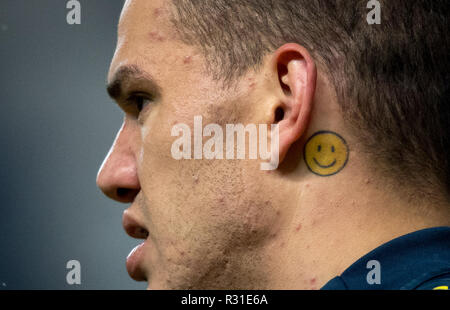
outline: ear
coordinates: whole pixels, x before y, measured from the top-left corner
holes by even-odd
[[[313,105],[316,88],[317,71],[314,61],[307,50],[298,44],[290,43],[279,48],[274,54],[272,61],[272,72],[278,76],[278,99],[279,104],[274,110],[274,119],[278,122],[279,128],[279,156],[280,162],[282,162],[291,146],[307,131]]]

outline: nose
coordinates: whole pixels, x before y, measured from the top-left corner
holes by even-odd
[[[106,196],[119,202],[127,203],[132,202],[140,190],[140,185],[137,172],[136,157],[133,149],[136,142],[135,131],[132,124],[129,124],[126,119],[120,129],[112,146],[100,168],[97,177],[97,185]]]

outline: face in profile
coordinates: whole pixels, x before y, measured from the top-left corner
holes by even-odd
[[[109,92],[124,112],[124,119],[115,141],[98,174],[98,184],[107,196],[132,205],[124,213],[123,223],[127,234],[146,241],[128,257],[127,267],[132,279],[148,281],[148,289],[264,288],[270,257],[272,241],[278,233],[280,209],[273,202],[268,180],[270,172],[259,170],[259,162],[247,160],[175,160],[170,153],[175,138],[171,136],[171,128],[180,122],[193,128],[194,116],[202,116],[204,124],[213,123],[223,126],[228,123],[261,123],[261,114],[254,111],[261,95],[254,86],[254,77],[250,74],[243,76],[232,89],[227,89],[208,74],[204,56],[196,49],[181,42],[170,20],[170,1],[126,0],[119,24],[117,48],[108,74]]]

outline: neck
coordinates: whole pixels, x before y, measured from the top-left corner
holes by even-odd
[[[370,177],[353,167],[342,174],[331,178],[318,178],[313,176],[301,177],[302,182],[297,182],[291,189],[297,199],[290,207],[290,214],[286,215],[285,225],[276,238],[267,248],[272,254],[272,262],[274,278],[272,286],[279,289],[319,289],[334,277],[339,275],[355,261],[380,245],[408,233],[427,228],[450,225],[450,205],[440,206],[433,202],[425,202],[418,206],[385,187],[379,178]]]

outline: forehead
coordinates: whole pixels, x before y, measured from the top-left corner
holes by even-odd
[[[180,51],[186,51],[186,47],[182,46],[181,40],[177,40],[177,34],[170,20],[171,16],[171,6],[170,1],[162,0],[127,0],[124,5],[119,21],[117,46],[108,76],[109,81],[120,66],[133,65],[140,67],[148,67],[157,64],[161,66],[165,63],[169,63],[174,60],[173,57],[179,57]]]
[[[129,68],[143,74],[135,75],[128,75],[127,79],[122,79],[122,94],[127,94],[131,91],[138,92],[151,91],[156,88],[159,96],[164,103],[165,112],[175,110],[181,114],[192,107],[208,109],[215,103],[211,111],[216,110],[218,105],[234,99],[243,94],[237,90],[229,91],[222,88],[220,83],[210,75],[205,57],[198,47],[184,43],[180,38],[171,20],[173,7],[171,1],[157,0],[128,0],[125,4],[119,21],[118,38],[117,45],[108,75],[108,84],[113,87],[121,76],[121,72],[127,72]],[[157,87],[148,87],[149,83],[144,79],[140,82],[140,77],[151,77],[152,85]],[[118,89],[118,86],[111,89]]]
[[[139,30],[144,30],[142,25],[146,25],[147,27],[156,26],[166,28],[170,25],[170,18],[171,2],[167,0],[127,0],[124,4],[119,22],[119,37],[125,31],[139,32]]]

